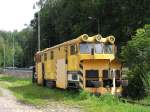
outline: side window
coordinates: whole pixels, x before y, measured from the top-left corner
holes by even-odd
[[[47,53],[44,53],[44,61],[47,61]]]
[[[103,70],[103,79],[108,79],[109,78],[109,74],[108,70]]]
[[[115,70],[115,77],[116,79],[120,79],[121,75],[120,70]],[[111,76],[113,79],[113,70],[111,70]]]
[[[50,58],[53,59],[54,59],[54,52],[52,50],[51,53]]]
[[[98,78],[99,77],[99,73],[98,70],[86,70],[86,78]]]
[[[70,54],[73,55],[77,53],[77,49],[76,45],[71,45],[70,48]]]
[[[116,79],[120,79],[121,75],[120,72],[120,70],[116,70]]]

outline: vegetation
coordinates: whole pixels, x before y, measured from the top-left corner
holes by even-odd
[[[145,25],[144,28],[141,28],[137,30],[135,36],[132,37],[132,40],[128,41],[128,44],[124,47],[122,49],[121,55],[123,60],[127,67],[128,66],[130,70],[128,73],[129,79],[129,81],[128,92],[130,97],[139,99],[144,97],[150,95],[150,60],[150,25]]]
[[[10,32],[0,31],[0,67],[3,67],[4,63],[4,55],[5,57],[5,62],[6,66],[9,65],[7,66],[12,66],[13,64],[13,54],[16,54],[14,55],[15,57],[15,65],[18,66],[22,67],[23,59],[22,57],[24,54],[22,47],[18,41],[17,31],[12,32],[14,33]],[[13,38],[14,40],[14,50],[13,47]]]
[[[65,91],[56,89],[52,89],[41,87],[34,85],[32,85],[31,80],[32,79],[26,78],[21,78],[17,77],[17,78],[10,76],[2,76],[4,77],[0,77],[0,85],[11,90],[19,100],[25,103],[28,103],[36,105],[44,105],[49,103],[50,102],[57,101],[60,103],[62,103],[70,105],[74,105],[78,106],[82,109],[87,112],[97,112],[100,110],[103,112],[111,111],[114,112],[149,112],[150,110],[150,108],[144,107],[145,106],[134,105],[127,103],[123,103],[116,97],[109,95],[105,95],[98,97],[93,96],[85,92]]]
[[[145,24],[146,24],[150,23],[150,19],[149,14],[150,13],[149,8],[150,1],[148,0],[141,0],[135,1],[125,0],[127,1],[121,0],[87,0],[40,0],[39,4],[37,5],[41,8],[40,13],[41,22],[40,20],[41,27],[41,34],[42,40],[41,38],[42,48],[44,48],[50,46],[52,46],[66,40],[74,38],[84,33],[91,35],[99,33],[98,32],[98,22],[99,20],[100,32],[103,36],[112,35],[116,36],[117,39],[116,39],[118,47],[120,47],[125,44],[128,40],[130,40],[136,29],[143,26]],[[32,25],[34,33],[34,37],[37,37],[37,29],[38,21],[37,19],[38,15],[36,12],[35,17],[31,22],[31,27]],[[91,17],[91,19],[88,18]]]

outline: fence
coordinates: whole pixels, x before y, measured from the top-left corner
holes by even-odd
[[[20,77],[31,77],[32,75],[32,70],[31,69],[23,68],[17,68],[13,69],[4,69],[2,70],[1,68],[0,72],[1,74],[6,75],[10,75]]]

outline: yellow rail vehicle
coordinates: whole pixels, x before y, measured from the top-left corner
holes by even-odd
[[[114,43],[115,41],[115,37],[113,36],[109,36],[105,38],[104,39],[101,35],[97,35],[90,37],[86,34],[84,34],[77,38],[63,43],[50,48],[47,48],[42,51],[37,52],[35,55],[35,77],[37,81],[37,84],[51,87],[55,87],[64,89],[71,88],[81,88],[92,93],[98,93],[102,94],[104,93],[121,94],[122,90],[121,66],[121,64],[115,55],[116,53],[116,48]]]

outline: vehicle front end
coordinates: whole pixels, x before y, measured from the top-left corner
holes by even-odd
[[[116,47],[114,43],[115,42],[115,38],[112,36],[108,36],[110,37],[103,38],[99,35],[97,35],[95,36],[86,38],[86,40],[84,36],[84,41],[79,43],[79,53],[78,53],[80,65],[79,63],[80,70],[79,81],[79,86],[85,90],[90,92],[93,93],[97,93],[102,94],[109,93],[117,95],[121,95],[122,91],[122,79],[121,72],[122,66],[120,62],[115,55],[116,53]]]

